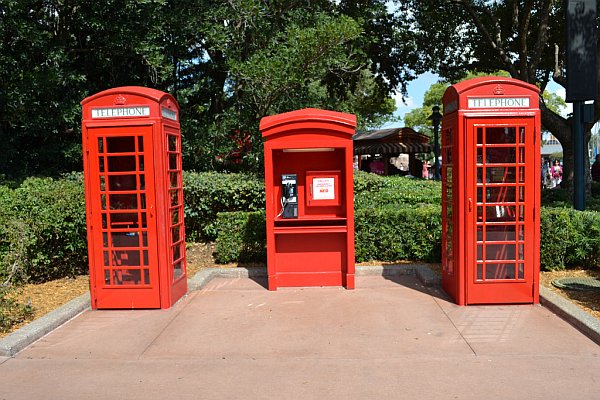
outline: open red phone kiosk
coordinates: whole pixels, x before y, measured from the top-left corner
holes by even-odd
[[[343,286],[349,289],[354,289],[354,269],[353,150],[352,136],[355,131],[356,119],[354,115],[315,109],[304,109],[263,118],[260,127],[264,140],[267,229],[268,284],[271,291],[279,287],[310,286]]]
[[[515,79],[496,77],[484,77],[461,82],[447,88],[443,98],[444,113],[442,123],[442,282],[444,290],[454,298],[457,304],[539,303],[539,263],[540,241],[539,219],[540,199],[540,128],[539,91],[537,87]]]
[[[187,281],[185,251],[181,154],[181,141],[178,104],[171,95],[153,89],[138,87],[121,87],[104,91],[83,100],[83,117],[82,126],[90,281],[92,308],[168,308],[187,292]]]

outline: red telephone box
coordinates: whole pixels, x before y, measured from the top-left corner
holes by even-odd
[[[356,117],[350,114],[314,109],[304,109],[263,118],[260,127],[264,140],[267,229],[267,258],[269,290],[275,290],[279,287],[316,286],[343,286],[349,289],[354,289],[354,271],[353,146],[352,138],[356,124]]]
[[[539,249],[540,243],[539,220],[540,198],[540,128],[539,91],[537,87],[515,79],[496,77],[483,77],[462,82],[449,87],[443,97],[444,112],[442,122],[442,282],[444,290],[453,297],[457,304],[539,303]]]
[[[178,104],[171,95],[152,89],[140,87],[122,87],[107,90],[82,100],[83,112],[82,129],[91,295],[93,308],[168,308],[187,292],[187,281],[185,251],[181,154],[181,141]]]

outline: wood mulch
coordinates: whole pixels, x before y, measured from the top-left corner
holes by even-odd
[[[22,302],[31,304],[33,308],[33,315],[31,319],[15,326],[11,332],[32,321],[59,307],[89,291],[89,279],[87,275],[74,278],[64,278],[40,284],[31,284],[25,286],[18,297]],[[595,317],[600,319],[600,292],[594,292],[562,290],[553,286],[550,281],[558,278],[567,277],[589,277],[600,278],[600,272],[582,269],[564,271],[550,272],[541,272],[540,283],[546,287],[571,301]],[[217,265],[213,257],[215,247],[213,243],[188,243],[186,252],[188,275],[192,276],[202,269],[207,268],[236,268],[238,264]],[[439,272],[439,264],[432,264],[433,270]],[[8,333],[0,333],[0,337],[6,336]],[[360,263],[365,265],[374,263]]]

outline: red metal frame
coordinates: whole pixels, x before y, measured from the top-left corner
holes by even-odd
[[[537,87],[511,78],[485,77],[462,82],[449,88],[443,97],[444,113],[442,121],[442,283],[445,290],[460,304],[539,303],[539,258],[540,156],[540,130],[539,91]]]
[[[287,286],[343,286],[349,289],[354,289],[354,220],[353,197],[353,152],[352,137],[357,122],[354,115],[315,109],[304,109],[261,119],[260,129],[265,140],[264,146],[267,230],[268,283],[271,290]],[[280,177],[284,174],[296,174],[298,179],[298,218],[287,219],[280,217],[282,189]],[[332,179],[334,184],[335,197],[314,200],[309,187],[315,178]]]
[[[181,153],[181,141],[178,104],[172,96],[157,90],[139,87],[123,87],[106,90],[83,100],[82,140],[83,144],[90,283],[92,308],[168,308],[187,292]]]

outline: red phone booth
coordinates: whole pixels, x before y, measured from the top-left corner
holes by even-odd
[[[122,87],[107,90],[82,100],[83,112],[82,128],[91,294],[93,308],[168,308],[187,292],[187,281],[185,251],[181,154],[181,141],[178,104],[171,95],[152,89],[140,87]]]
[[[539,303],[539,251],[540,243],[539,220],[540,196],[540,128],[539,91],[537,87],[514,79],[498,77],[483,77],[462,82],[449,87],[443,96],[442,143],[442,281],[444,290],[453,297],[457,304]]]
[[[354,289],[354,221],[353,198],[353,136],[357,118],[350,114],[314,109],[304,109],[263,118],[260,127],[264,140],[267,230],[268,290],[275,290],[279,287],[316,286],[343,286],[349,289]]]

